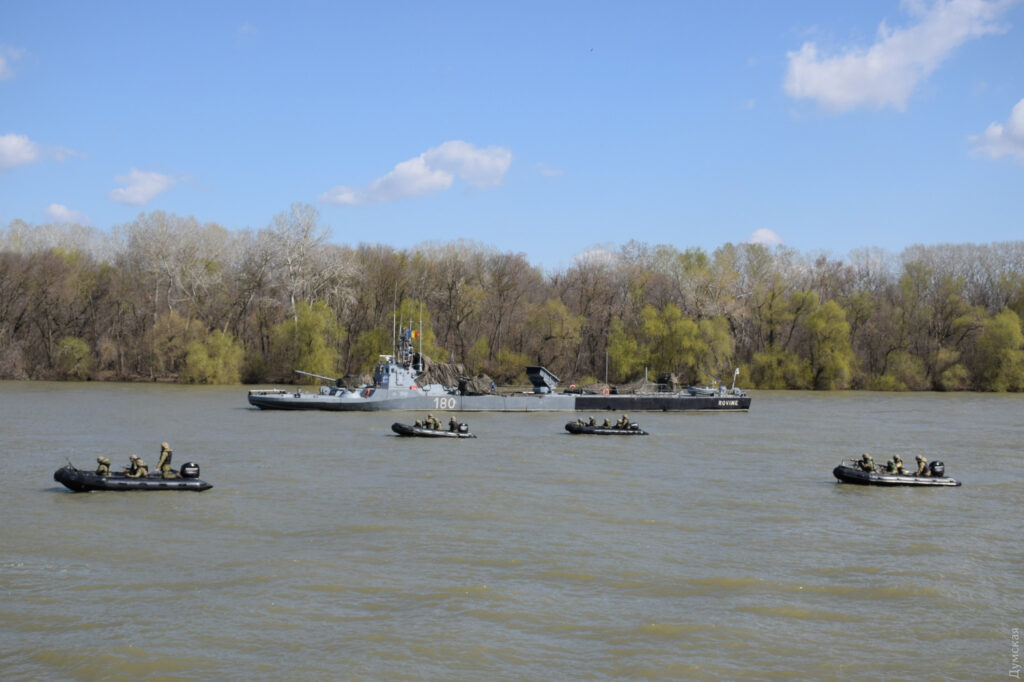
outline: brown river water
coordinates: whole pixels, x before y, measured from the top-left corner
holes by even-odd
[[[378,680],[993,679],[1006,678],[1018,663],[1022,607],[1022,510],[1024,506],[1024,395],[754,392],[752,410],[744,414],[632,413],[650,437],[569,436],[563,426],[576,413],[463,415],[478,439],[438,442],[392,436],[390,423],[416,419],[415,413],[265,413],[248,407],[243,387],[0,382],[0,549],[0,678],[7,680],[191,679],[206,680]],[[68,460],[85,469],[105,454],[120,468],[134,451],[154,465],[161,440],[173,444],[175,465],[194,459],[214,488],[208,492],[70,493],[51,474]],[[841,458],[867,452],[942,459],[960,488],[881,489],[836,483],[830,472]]]

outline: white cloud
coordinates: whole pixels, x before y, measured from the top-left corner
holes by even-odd
[[[547,177],[560,177],[564,175],[564,171],[560,169],[551,168],[542,163],[538,163],[537,166],[538,171],[542,176]]]
[[[0,135],[0,171],[19,165],[31,163],[37,160],[39,156],[39,150],[38,145],[30,140],[27,136],[14,134]]]
[[[13,77],[14,73],[11,67],[11,63],[21,58],[24,53],[24,49],[0,45],[0,80],[5,80]]]
[[[88,224],[89,220],[85,215],[80,212],[69,209],[66,205],[51,203],[46,210],[47,215],[56,222],[70,224]]]
[[[1019,161],[1024,162],[1024,98],[1013,107],[1009,118],[1005,124],[991,123],[982,135],[970,136],[970,140],[974,145],[974,151],[996,159],[1006,156],[1014,157]]]
[[[399,163],[388,173],[370,183],[367,188],[362,190],[339,185],[322,194],[319,200],[339,205],[350,205],[391,202],[407,197],[422,196],[430,193],[450,189],[456,177],[478,190],[500,185],[511,163],[512,155],[509,150],[499,147],[479,148],[463,141],[452,140],[430,149],[419,156]]]
[[[877,41],[868,48],[855,47],[835,56],[822,55],[814,42],[805,43],[798,52],[788,52],[789,64],[784,84],[785,91],[792,97],[814,99],[825,109],[840,112],[863,106],[880,109],[888,106],[904,111],[909,97],[920,82],[926,78],[959,46],[970,39],[1001,31],[995,20],[1012,4],[1004,1],[966,0],[937,0],[929,6],[920,0],[906,0],[902,6],[918,20],[908,28],[890,29],[884,21],[879,25]]]
[[[774,246],[782,244],[783,240],[778,234],[771,230],[766,228],[761,228],[752,233],[748,240],[748,243],[756,244],[760,244],[768,246]]]
[[[54,160],[62,162],[72,157],[81,156],[74,150],[63,147],[57,147],[49,148],[41,146],[23,135],[13,134],[0,135],[0,173],[4,170],[15,166],[28,164],[43,160]]]
[[[114,189],[108,195],[110,199],[118,203],[134,205],[143,205],[159,194],[165,191],[175,184],[175,179],[155,172],[139,171],[133,167],[127,175],[121,175],[114,178],[115,182],[125,185],[124,187]]]
[[[49,154],[57,161],[62,162],[73,157],[83,156],[78,152],[69,148],[59,146],[50,150]]]

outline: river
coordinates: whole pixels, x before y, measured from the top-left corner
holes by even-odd
[[[414,413],[266,413],[248,407],[243,387],[0,382],[0,474],[3,478],[0,583],[0,677],[6,680],[192,679],[389,680],[834,679],[1005,678],[1016,663],[1022,612],[1021,513],[1024,503],[1024,395],[755,392],[749,414],[636,413],[630,416],[652,435],[621,438],[568,435],[563,424],[577,414],[465,414],[478,439],[440,442],[395,438],[389,424],[415,419]],[[173,445],[175,466],[194,459],[214,488],[208,492],[71,493],[52,480],[52,472],[68,460],[85,469],[105,454],[120,468],[134,452],[155,465],[161,440]],[[942,459],[960,488],[880,489],[835,483],[830,472],[839,459],[868,451],[881,463],[890,452]]]

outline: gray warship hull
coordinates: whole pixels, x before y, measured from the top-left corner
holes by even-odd
[[[595,395],[568,393],[521,393],[505,395],[463,395],[441,391],[394,389],[374,389],[370,391],[346,391],[342,389],[330,389],[325,393],[292,392],[279,389],[249,391],[248,400],[252,406],[269,410],[381,411],[513,412],[580,411],[616,411],[621,412],[662,411],[743,412],[750,410],[750,396],[724,395],[717,396],[691,395],[685,392]]]

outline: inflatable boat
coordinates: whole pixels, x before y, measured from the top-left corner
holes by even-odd
[[[639,428],[638,424],[632,422],[628,428],[623,428],[582,425],[576,422],[570,422],[565,425],[566,430],[573,434],[604,435],[649,435],[647,432]]]
[[[469,432],[468,427],[465,423],[459,423],[456,430],[446,429],[435,429],[400,423],[392,423],[392,429],[398,436],[437,438],[476,438],[475,434]]]
[[[53,476],[55,481],[76,492],[101,491],[148,491],[171,490],[203,491],[212,488],[212,484],[199,479],[199,466],[193,462],[187,462],[180,469],[178,478],[164,479],[158,471],[145,477],[131,478],[120,472],[101,475],[92,471],[79,469],[70,463],[58,469]]]
[[[940,461],[934,461],[929,464],[930,476],[919,476],[915,474],[902,474],[865,471],[858,466],[856,458],[844,461],[833,470],[833,474],[840,482],[864,485],[893,486],[960,487],[961,482],[945,475],[944,464]]]

